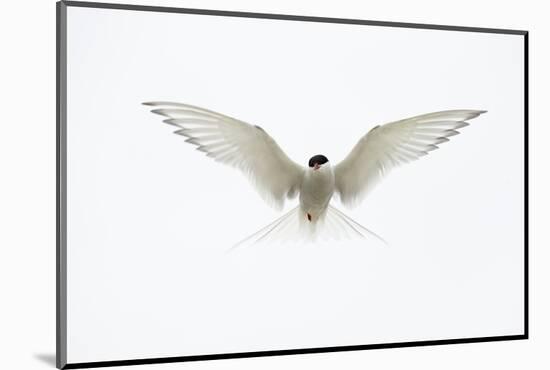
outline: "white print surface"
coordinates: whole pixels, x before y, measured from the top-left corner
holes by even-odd
[[[78,362],[302,348],[519,334],[523,333],[523,39],[519,36],[126,11],[68,8],[68,362]],[[321,243],[295,248],[289,245],[225,252],[232,244],[282,215],[265,204],[242,175],[201,155],[139,103],[153,100],[178,101],[202,106],[263,127],[295,162],[305,165],[312,155],[322,153],[336,163],[344,158],[359,138],[374,126],[423,113],[449,109],[480,109],[488,111],[444,146],[421,160],[395,170],[354,210],[345,212],[389,241],[388,248],[357,242]],[[297,205],[288,201],[285,211]]]

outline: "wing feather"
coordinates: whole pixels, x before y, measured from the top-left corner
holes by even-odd
[[[216,112],[188,104],[169,102],[148,102],[142,104],[156,108],[150,111],[167,118],[162,121],[177,127],[176,134],[186,137],[185,141],[196,146],[198,150],[217,161],[241,170],[253,183],[262,197],[270,204],[276,208],[282,208],[285,199],[293,197],[297,194],[305,169],[289,159],[276,142],[261,128]]]
[[[457,135],[460,129],[469,125],[466,121],[477,117],[486,111],[474,110],[450,110],[421,115],[393,122],[380,126],[375,127],[362,137],[345,159],[335,167],[336,192],[338,193],[343,204],[347,206],[353,206],[360,202],[381,179],[390,170],[404,163],[412,162],[438,148],[439,145],[449,141],[449,137]]]

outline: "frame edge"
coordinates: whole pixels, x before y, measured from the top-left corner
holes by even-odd
[[[527,31],[523,34],[524,40],[524,168],[524,241],[524,334],[526,339],[529,339],[529,32]]]
[[[56,368],[61,369],[67,365],[67,272],[66,249],[66,126],[66,85],[67,75],[66,62],[67,56],[66,52],[67,30],[67,5],[60,0],[56,5]]]
[[[523,340],[527,339],[525,335],[520,334],[518,335],[511,335],[488,337],[465,338],[455,339],[433,340],[410,342],[382,343],[378,344],[312,348],[285,350],[273,350],[250,352],[245,352],[222,354],[198,355],[154,358],[89,362],[67,364],[63,369],[72,369],[123,366],[145,365],[205,361],[230,359],[249,358],[312,354],[341,352],[371,350],[375,350],[412,347],[433,346],[459,344],[486,343],[491,342],[504,341]]]
[[[329,23],[349,24],[379,26],[399,28],[410,28],[483,33],[489,33],[519,35],[524,35],[528,32],[526,30],[506,29],[465,26],[443,25],[437,24],[412,23],[393,21],[386,21],[366,20],[347,18],[337,18],[318,16],[306,16],[285,14],[263,13],[239,11],[187,8],[161,6],[141,5],[135,5],[118,3],[89,2],[66,0],[62,0],[67,6],[78,7],[104,9],[145,11],[169,13],[179,13],[218,16],[223,16],[249,18],[272,19],[278,20]]]

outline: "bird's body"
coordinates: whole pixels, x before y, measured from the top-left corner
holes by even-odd
[[[335,190],[335,178],[334,171],[329,162],[317,169],[305,169],[303,179],[300,189],[299,200],[300,211],[303,213],[303,218],[311,222],[316,223],[319,219],[323,219]]]
[[[186,142],[197,146],[198,150],[217,161],[239,169],[250,178],[262,197],[276,208],[281,209],[286,199],[292,199],[299,195],[299,205],[245,240],[257,241],[270,239],[277,240],[296,239],[305,235],[309,240],[315,240],[324,232],[328,239],[340,236],[378,236],[330,205],[333,195],[337,195],[343,205],[350,207],[359,203],[382,178],[394,167],[417,160],[458,134],[458,129],[469,125],[466,121],[477,117],[485,111],[477,110],[452,110],[430,113],[376,126],[366,133],[342,161],[333,166],[324,155],[316,155],[310,158],[307,168],[292,161],[264,129],[216,112],[187,104],[168,102],[152,102],[143,104],[155,107],[152,112],[167,117],[163,122],[179,127],[175,133],[186,137]]]

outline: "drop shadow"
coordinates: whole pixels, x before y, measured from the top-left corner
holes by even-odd
[[[44,363],[53,367],[56,367],[56,355],[51,353],[44,353],[40,354],[34,354],[34,358]]]

